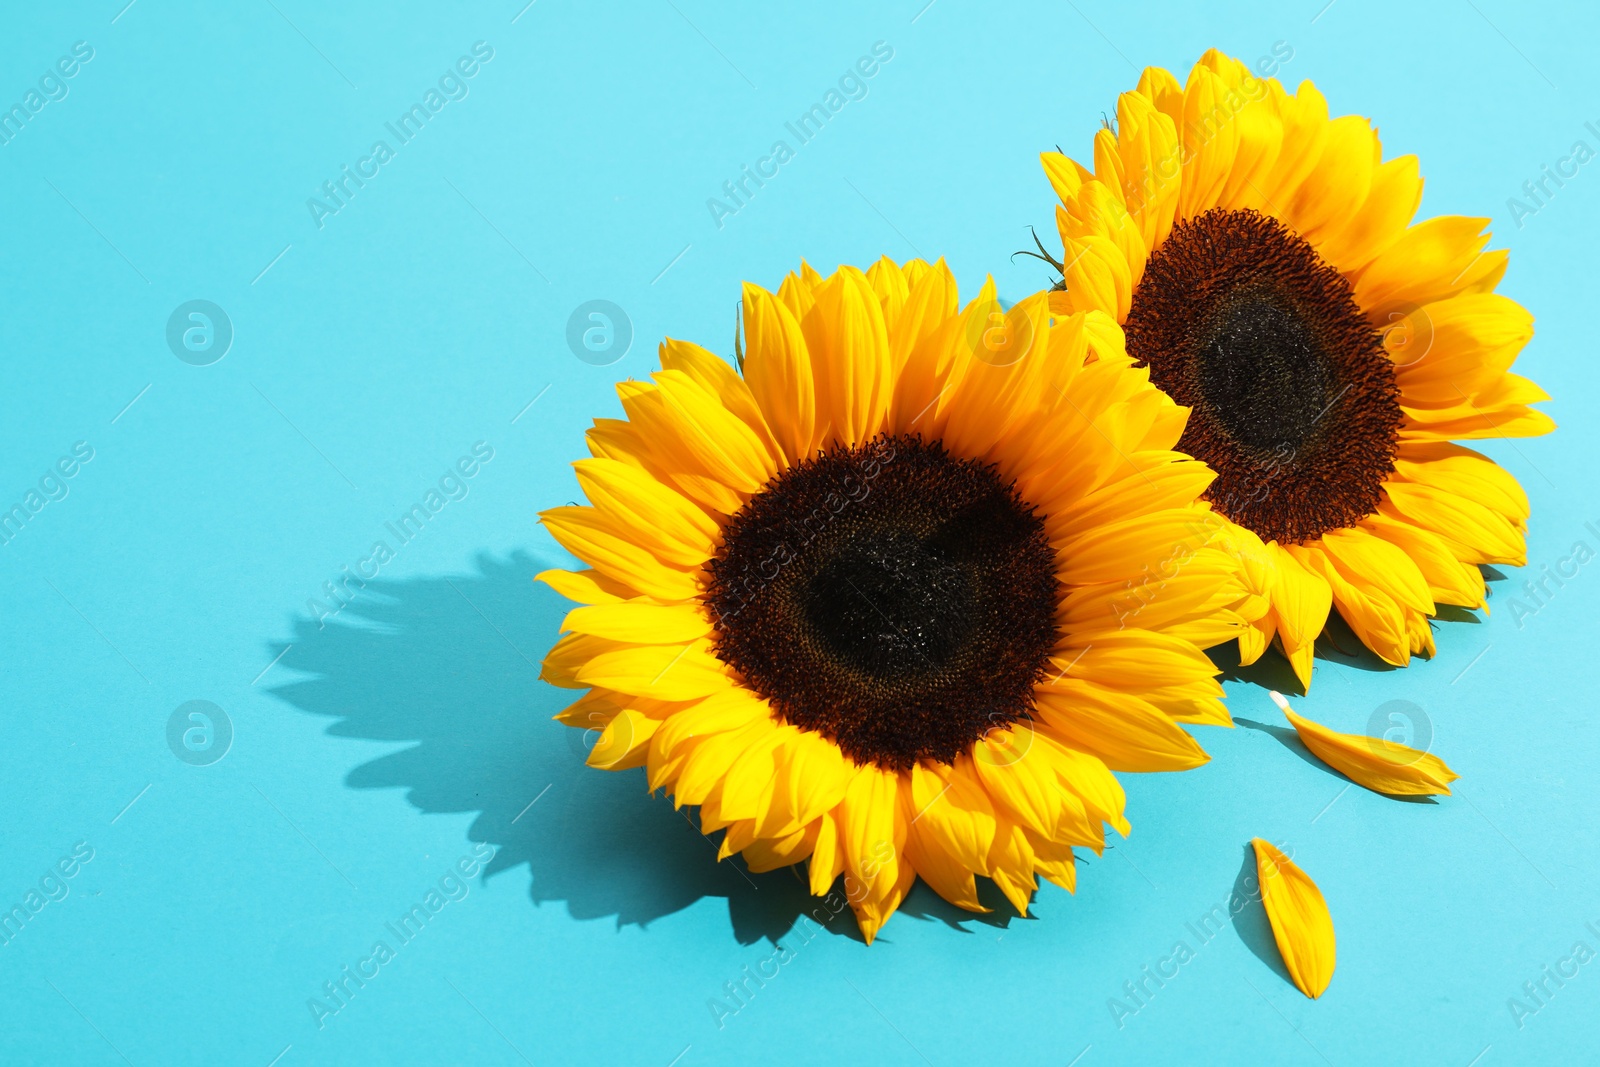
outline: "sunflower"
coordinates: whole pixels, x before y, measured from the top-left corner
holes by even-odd
[[[1485,252],[1487,219],[1440,215],[1412,225],[1423,189],[1415,156],[1383,160],[1377,132],[1361,117],[1329,118],[1324,97],[1307,81],[1292,95],[1275,80],[1255,77],[1241,63],[1211,50],[1194,66],[1184,87],[1165,69],[1146,68],[1135,90],[1119,96],[1116,127],[1094,137],[1092,172],[1057,152],[1041,157],[1060,201],[1056,216],[1064,248],[1058,310],[1105,312],[1125,327],[1128,350],[1157,385],[1193,412],[1178,447],[1217,471],[1205,497],[1228,523],[1255,591],[1270,598],[1271,608],[1239,642],[1242,662],[1255,662],[1275,639],[1305,687],[1310,684],[1314,643],[1334,606],[1366,647],[1394,666],[1435,651],[1429,620],[1439,604],[1485,608],[1484,564],[1524,565],[1528,499],[1515,479],[1489,459],[1453,440],[1543,435],[1554,423],[1529,405],[1549,397],[1507,369],[1532,334],[1532,317],[1518,303],[1493,291],[1508,265],[1506,251]]]
[[[824,279],[806,265],[774,294],[749,284],[743,289],[740,367],[685,341],[665,341],[652,379],[618,384],[625,419],[596,419],[576,475],[589,503],[542,512],[545,528],[588,568],[546,571],[540,579],[581,605],[570,612],[541,672],[552,685],[589,690],[557,719],[599,733],[587,762],[611,770],[645,766],[649,785],[699,809],[702,832],[725,831],[718,858],[740,852],[755,872],[808,861],[811,892],[824,897],[843,874],[845,894],[869,943],[919,876],[951,903],[983,912],[974,876],[989,877],[1023,914],[1039,874],[1071,890],[1075,846],[1102,849],[1105,823],[1126,834],[1123,791],[1111,772],[1190,769],[1207,757],[1178,723],[1228,723],[1215,670],[1200,648],[1233,639],[1266,605],[1245,589],[1234,558],[1214,545],[1208,508],[1195,502],[1213,477],[1204,465],[1173,452],[1187,414],[1130,365],[1120,329],[1103,313],[1052,316],[1044,293],[1002,310],[990,282],[963,311],[946,265],[882,260],[866,272],[847,267]]]

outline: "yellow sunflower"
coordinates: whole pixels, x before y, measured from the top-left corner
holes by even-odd
[[[1126,834],[1123,792],[1110,770],[1178,770],[1207,760],[1179,723],[1228,723],[1214,669],[1200,648],[1235,638],[1266,604],[1245,590],[1233,557],[1209,544],[1208,508],[1195,502],[1213,478],[1206,466],[1173,452],[1187,414],[1130,365],[1119,327],[1102,313],[1052,316],[1044,293],[1003,311],[990,284],[962,311],[946,265],[882,260],[866,272],[847,267],[824,279],[805,265],[773,294],[748,284],[743,291],[741,369],[690,343],[666,340],[652,380],[618,384],[625,419],[599,419],[587,436],[593,457],[574,464],[589,504],[544,511],[545,528],[590,569],[546,571],[541,580],[576,602],[542,668],[548,682],[590,691],[557,718],[600,733],[587,762],[611,770],[645,766],[649,785],[699,809],[703,831],[725,830],[720,856],[740,852],[756,872],[808,861],[811,891],[826,896],[838,878],[869,942],[919,876],[954,905],[982,912],[974,876],[989,877],[1022,912],[1040,874],[1071,890],[1074,846],[1102,849],[1105,822]]]
[[[1483,455],[1450,442],[1457,439],[1529,436],[1553,430],[1551,419],[1528,406],[1548,395],[1508,369],[1532,333],[1532,317],[1518,303],[1493,292],[1507,265],[1506,251],[1485,252],[1487,219],[1440,215],[1412,225],[1423,189],[1415,156],[1384,160],[1376,131],[1361,117],[1329,118],[1323,96],[1307,81],[1294,94],[1212,50],[1192,70],[1184,87],[1165,69],[1146,68],[1135,90],[1119,96],[1116,127],[1095,135],[1092,171],[1055,152],[1041,157],[1057,194],[1064,291],[1053,295],[1058,310],[1105,312],[1125,327],[1129,353],[1175,401],[1194,409],[1178,449],[1207,462],[1218,474],[1205,496],[1230,523],[1255,591],[1270,597],[1271,608],[1240,641],[1241,659],[1253,663],[1276,638],[1304,686],[1309,686],[1314,643],[1334,606],[1372,652],[1395,666],[1435,651],[1429,620],[1439,603],[1484,608],[1485,586],[1478,564],[1525,564],[1526,496],[1514,478]]]

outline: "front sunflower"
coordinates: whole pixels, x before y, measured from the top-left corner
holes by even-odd
[[[599,734],[588,763],[610,770],[646,766],[650,785],[699,808],[703,831],[726,830],[720,855],[740,852],[757,872],[808,860],[812,892],[827,895],[838,877],[869,943],[919,875],[952,904],[982,912],[974,876],[987,876],[1024,913],[1038,873],[1071,890],[1074,845],[1101,850],[1105,822],[1126,834],[1122,790],[1110,772],[1189,769],[1207,758],[1177,722],[1228,723],[1214,669],[1200,648],[1236,637],[1266,606],[1244,590],[1231,556],[1210,545],[1209,510],[1195,502],[1213,478],[1206,466],[1173,453],[1186,417],[1125,355],[1121,331],[1103,314],[1051,316],[1043,293],[1003,312],[989,287],[962,312],[946,266],[881,261],[868,271],[789,275],[777,295],[746,285],[742,374],[697,345],[667,340],[653,381],[618,384],[626,420],[598,420],[588,436],[593,457],[574,464],[590,504],[543,512],[545,527],[590,569],[546,572],[541,579],[576,602],[542,672],[554,685],[591,690],[558,718]]]
[[[1212,50],[1194,67],[1184,88],[1166,71],[1148,67],[1135,90],[1119,97],[1117,129],[1096,134],[1093,172],[1054,152],[1042,158],[1058,197],[1064,291],[1053,294],[1057,308],[1107,313],[1125,326],[1128,350],[1165,392],[1194,411],[1178,447],[1218,472],[1206,497],[1226,520],[1255,590],[1269,596],[1272,609],[1240,641],[1241,659],[1253,663],[1276,638],[1305,687],[1310,683],[1314,645],[1334,604],[1359,638],[1382,659],[1398,666],[1435,649],[1428,619],[1438,604],[1485,607],[1481,564],[1524,564],[1528,500],[1515,479],[1481,454],[1451,443],[1453,439],[1532,436],[1553,430],[1551,419],[1528,406],[1548,395],[1507,370],[1533,330],[1527,310],[1492,291],[1507,267],[1505,251],[1484,252],[1486,219],[1442,216],[1411,225],[1423,189],[1415,156],[1383,161],[1377,134],[1362,117],[1328,118],[1325,100],[1308,81],[1294,94]]]

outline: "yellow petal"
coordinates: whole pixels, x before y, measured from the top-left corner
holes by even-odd
[[[1030,899],[1038,886],[1034,875],[1035,861],[1027,832],[1019,826],[1003,820],[997,826],[997,834],[987,860],[987,874],[1021,916],[1027,917]]]
[[[1158,67],[1146,67],[1141,74],[1136,91],[1152,101],[1158,110],[1176,122],[1181,119],[1183,102],[1183,88],[1174,75],[1165,69]]]
[[[844,867],[844,855],[840,845],[840,834],[838,822],[832,812],[821,817],[818,835],[808,865],[808,879],[811,892],[814,896],[827,896]]]
[[[1305,568],[1325,581],[1331,589],[1332,599],[1340,614],[1364,645],[1386,662],[1396,666],[1407,666],[1410,656],[1406,627],[1407,610],[1381,590],[1369,585],[1356,585],[1335,563],[1319,541],[1287,546],[1286,550]]]
[[[910,282],[905,272],[887,255],[881,257],[866,272],[867,281],[881,303],[887,328],[892,333],[909,297]]]
[[[744,372],[748,385],[788,460],[795,461],[808,457],[816,445],[815,386],[810,358],[798,321],[784,303],[761,288],[746,283],[743,292],[743,319],[745,342]]]
[[[915,764],[909,773],[909,788],[900,794],[910,809],[907,819],[907,857],[924,880],[946,900],[972,912],[990,912],[978,899],[974,873],[983,870],[995,830],[992,808],[986,793],[973,782],[965,782],[965,788],[958,788],[953,768],[932,762]]]
[[[1173,117],[1162,112],[1151,98],[1143,92],[1122,93],[1118,99],[1118,147],[1123,166],[1123,203],[1136,226],[1141,245],[1141,272],[1143,250],[1166,238],[1170,230],[1181,184],[1181,154],[1179,135]]]
[[[1294,727],[1302,742],[1318,758],[1365,788],[1388,795],[1419,795],[1450,794],[1449,783],[1459,777],[1437,756],[1382,738],[1337,732],[1294,713],[1283,696],[1275,691],[1269,694]]]
[[[850,781],[849,764],[836,745],[817,733],[784,727],[785,745],[774,783],[774,805],[781,805],[796,824],[809,825],[839,804]]]
[[[669,716],[659,731],[653,736],[648,765],[648,782],[652,790],[673,786],[686,760],[701,739],[714,734],[740,730],[758,722],[769,714],[764,701],[740,687],[731,687]]]
[[[708,696],[728,688],[731,682],[722,665],[712,654],[710,640],[702,638],[677,647],[671,645],[619,646],[598,654],[577,669],[576,678],[583,685],[600,686],[626,693],[667,701],[691,700]]]
[[[778,839],[757,839],[744,848],[743,852],[748,868],[755,873],[760,873],[795,864],[809,856],[814,848],[820,827],[820,820],[786,837]]]
[[[1052,538],[1082,534],[1092,527],[1116,520],[1127,515],[1184,507],[1194,502],[1215,479],[1215,472],[1203,463],[1192,461],[1163,462],[1149,470],[1135,471],[1090,492],[1047,517]]]
[[[1075,857],[1070,844],[1041,838],[1029,834],[1028,843],[1033,852],[1035,869],[1051,881],[1070,892],[1076,891]]]
[[[677,780],[673,787],[674,804],[680,807],[685,804],[704,805],[712,794],[719,789],[730,770],[743,754],[774,733],[776,725],[768,721],[755,720],[736,730],[714,734],[693,745],[686,754]]]
[[[1283,133],[1283,143],[1271,169],[1257,178],[1261,202],[1267,206],[1292,201],[1308,176],[1321,163],[1330,128],[1326,100],[1310,82],[1305,82],[1295,94],[1288,94],[1276,80],[1267,80],[1269,96],[1278,111]]]
[[[1317,998],[1326,990],[1335,969],[1335,933],[1331,917],[1321,892],[1305,872],[1269,842],[1256,837],[1251,843],[1255,852],[1263,903],[1281,956],[1296,986],[1309,997]]]
[[[666,564],[684,569],[696,569],[715,553],[719,530],[702,509],[637,466],[612,459],[598,458],[577,461],[573,465],[579,484],[595,507],[623,528],[634,532]]]
[[[942,257],[911,281],[905,303],[895,321],[889,325],[892,364],[897,373],[904,368],[912,352],[922,344],[958,311],[958,289],[956,280]]]
[[[1112,770],[1138,772],[1185,770],[1202,765],[1210,759],[1191,736],[1151,704],[1137,696],[1087,682],[1068,680],[1060,683],[1041,685],[1036,691],[1036,708],[1042,727],[1066,745],[1099,758]]]
[[[1499,265],[1494,253],[1479,254],[1490,236],[1481,232],[1489,219],[1454,216],[1436,216],[1410,227],[1362,271],[1354,286],[1356,303],[1371,315],[1397,308],[1439,300],[1467,290]]]
[[[1073,650],[1079,635],[1069,635],[1051,658],[1064,675],[1069,670],[1074,677],[1099,682],[1111,687],[1138,692],[1149,688],[1184,684],[1214,677],[1218,670],[1207,656],[1190,642],[1154,631],[1130,628],[1118,631],[1108,631],[1092,635],[1081,652]]]
[[[1523,534],[1514,521],[1488,507],[1445,489],[1395,478],[1384,487],[1393,511],[1411,520],[1416,526],[1437,534],[1465,563],[1526,565],[1526,551]],[[1390,507],[1380,506],[1380,512],[1389,513]]]
[[[1093,174],[1059,152],[1047,152],[1041,154],[1041,162],[1052,187],[1063,202],[1074,197],[1085,182],[1093,179]]]
[[[1500,402],[1481,393],[1469,403],[1440,411],[1408,407],[1402,398],[1402,411],[1405,416],[1399,435],[1401,442],[1437,442],[1465,439],[1539,436],[1553,432],[1556,426],[1551,417],[1526,405],[1532,402],[1549,398],[1540,391],[1529,400]],[[1525,379],[1503,374],[1501,384],[1510,389],[1538,388]]]
[[[827,423],[831,439],[853,446],[869,439],[882,429],[892,396],[893,383],[887,331],[882,306],[863,274],[854,268],[842,268],[815,289],[815,306],[800,321],[816,380],[819,424]]]
[[[635,595],[635,591],[602,575],[597,571],[585,568],[575,571],[560,569],[549,569],[535,576],[534,580],[545,584],[565,598],[584,604],[614,603],[629,599]]]
[[[776,460],[749,425],[727,408],[719,396],[709,392],[682,371],[662,370],[653,375],[666,410],[682,443],[704,471],[722,479],[728,486],[747,492],[756,491],[777,472]]]
[[[1332,606],[1332,591],[1328,582],[1307,569],[1274,541],[1265,546],[1274,567],[1271,595],[1277,622],[1276,633],[1303,689],[1308,691],[1311,680],[1315,641],[1324,628]]]
[[[1095,840],[1082,843],[1098,848],[1102,834],[1097,823],[1106,822],[1125,838],[1132,830],[1125,816],[1125,793],[1117,779],[1097,757],[1068,747],[1041,733],[1035,737],[1035,745],[1051,764],[1058,780],[1065,789],[1075,794],[1082,803],[1094,825]]]
[[[554,716],[554,720],[569,726],[587,731],[597,731],[603,729],[625,706],[625,698],[607,691],[590,689],[583,696]]]
[[[1339,231],[1323,242],[1319,252],[1329,262],[1347,273],[1360,269],[1397,239],[1409,224],[1420,204],[1422,187],[1417,156],[1403,156],[1373,168],[1371,189],[1363,205]]]
[[[1256,663],[1266,651],[1276,631],[1276,624],[1270,612],[1265,618],[1257,620],[1238,634],[1238,647],[1241,666],[1248,666]],[[1307,683],[1302,679],[1303,688]]]
[[[1429,590],[1436,603],[1451,604],[1475,609],[1485,607],[1486,588],[1482,573],[1477,567],[1460,562],[1441,538],[1406,521],[1380,512],[1363,520],[1361,526],[1374,534],[1400,547],[1417,564],[1429,585]]]
[[[1218,204],[1238,149],[1239,129],[1233,118],[1236,110],[1230,106],[1230,88],[1212,72],[1197,65],[1191,72],[1184,92],[1182,134],[1187,155],[1179,198],[1178,216],[1180,220],[1191,218]]]
[[[1127,307],[1122,304],[1123,296],[1131,299],[1132,279],[1128,272],[1126,256],[1114,242],[1102,236],[1079,238],[1071,237],[1072,221],[1064,208],[1057,207],[1057,220],[1063,243],[1063,274],[1067,296],[1074,311],[1100,311],[1119,319],[1126,314]]]
[[[962,339],[959,360],[965,365],[957,385],[950,392],[949,416],[942,433],[943,444],[954,454],[982,460],[991,458],[992,450],[1005,439],[1018,420],[1040,409],[1040,377],[1034,370],[1040,359],[1027,359],[1028,354],[1042,339],[1048,314],[1046,294],[1035,294],[1005,312],[995,297],[992,280],[986,282],[978,297],[962,312]]]
[[[748,383],[729,362],[698,345],[668,338],[662,343],[659,350],[662,369],[681,371],[708,393],[718,398],[726,408],[747,425],[775,458],[782,454],[772,430]]]
[[[648,754],[650,738],[661,725],[660,721],[646,716],[634,709],[625,707],[606,726],[587,757],[587,763],[593,767],[610,770],[623,770],[643,765]]]
[[[751,820],[754,831],[784,837],[798,827],[763,825],[771,805],[777,763],[773,752],[783,744],[784,734],[782,727],[763,730],[757,739],[744,747],[723,773],[715,791],[717,802],[706,806],[716,808],[717,821]],[[730,850],[722,858],[743,846],[725,840],[723,845]],[[703,830],[713,828],[703,824]]]
[[[540,668],[540,679],[557,687],[573,689],[589,688],[589,683],[579,682],[577,672],[595,656],[615,648],[615,643],[603,639],[577,634],[567,634],[560,638],[545,656]]]
[[[746,499],[728,483],[727,474],[709,471],[684,441],[684,429],[668,409],[658,388],[650,383],[630,380],[618,383],[616,389],[628,418],[624,420],[597,419],[588,436],[595,457],[615,459],[641,468],[665,484],[673,486],[708,511],[722,515],[734,514]]]
[[[796,322],[802,321],[815,304],[814,286],[820,281],[820,276],[806,261],[802,259],[800,275],[793,272],[787,274],[779,287],[777,297],[790,312]]]
[[[1057,785],[1049,752],[1041,746],[1036,754],[1033,747],[1039,740],[1033,731],[1019,725],[1011,729],[994,731],[974,745],[972,765],[997,811],[1012,822],[1047,838],[1056,836],[1064,820],[1088,830],[1081,803],[1071,794]],[[1077,808],[1076,813],[1063,808]]]
[[[1401,607],[1425,614],[1434,614],[1435,607],[1420,569],[1403,550],[1359,527],[1328,531],[1321,537],[1324,550],[1347,580],[1382,592]]]
[[[579,506],[564,506],[544,511],[540,520],[558,543],[607,577],[642,593],[665,600],[686,600],[698,594],[698,584],[694,576],[686,571],[664,565],[655,555],[640,546],[597,509]]]
[[[1525,521],[1530,513],[1528,497],[1514,476],[1480,453],[1454,444],[1439,442],[1403,446],[1394,460],[1398,477],[1467,498],[1515,521]]]
[[[1325,238],[1339,233],[1367,198],[1380,152],[1375,133],[1367,120],[1356,116],[1343,116],[1329,123],[1326,143],[1318,167],[1308,175],[1287,211],[1286,219],[1296,232],[1314,245],[1320,245]]]
[[[634,644],[683,644],[711,633],[712,624],[700,607],[692,604],[656,605],[632,601],[584,606],[569,612],[563,624],[563,630]]]
[[[898,852],[904,843],[905,829],[898,822],[900,780],[898,775],[869,766],[856,769],[834,814],[839,824],[839,848],[842,854],[847,896],[865,941],[870,945],[882,923],[894,912],[910,884],[901,874],[910,872],[909,864],[903,864]]]

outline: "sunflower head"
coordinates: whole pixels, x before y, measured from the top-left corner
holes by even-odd
[[[1200,649],[1240,634],[1266,607],[1244,587],[1234,555],[1217,545],[1226,529],[1198,498],[1213,479],[1208,467],[1174,452],[1187,414],[1131,364],[1120,328],[1104,312],[1054,313],[1045,293],[1005,310],[989,285],[963,309],[946,265],[882,260],[866,272],[846,267],[825,278],[805,266],[773,292],[745,286],[741,370],[696,345],[667,340],[651,381],[619,383],[624,419],[597,419],[576,475],[589,503],[544,512],[545,527],[587,567],[540,577],[578,603],[543,666],[546,681],[587,692],[559,718],[599,734],[588,763],[607,769],[646,767],[649,785],[699,809],[704,832],[725,831],[720,855],[741,852],[754,871],[808,861],[812,892],[825,896],[844,875],[844,893],[869,942],[919,875],[950,902],[981,912],[975,877],[988,877],[1024,912],[1039,873],[1071,889],[1074,847],[1102,848],[1105,824],[1126,832],[1122,790],[1110,772],[1187,769],[1207,758],[1178,723],[1227,723],[1213,666]]]
[[[1533,331],[1527,310],[1493,291],[1508,264],[1506,251],[1485,251],[1487,219],[1444,216],[1413,223],[1423,189],[1415,156],[1384,160],[1377,133],[1363,117],[1330,118],[1324,97],[1308,82],[1294,92],[1211,50],[1181,84],[1166,70],[1151,68],[1118,101],[1116,127],[1095,133],[1091,169],[1054,152],[1042,160],[1061,202],[1056,214],[1063,247],[1059,308],[1102,312],[1125,326],[1129,353],[1173,399],[1194,410],[1178,447],[1217,471],[1205,497],[1230,525],[1253,587],[1273,606],[1241,639],[1242,659],[1251,663],[1275,640],[1309,686],[1314,644],[1334,606],[1371,651],[1396,666],[1435,649],[1429,621],[1439,603],[1483,608],[1486,588],[1478,564],[1523,564],[1527,498],[1513,477],[1456,439],[1529,436],[1552,430],[1551,419],[1528,405],[1549,397],[1508,368]]]

